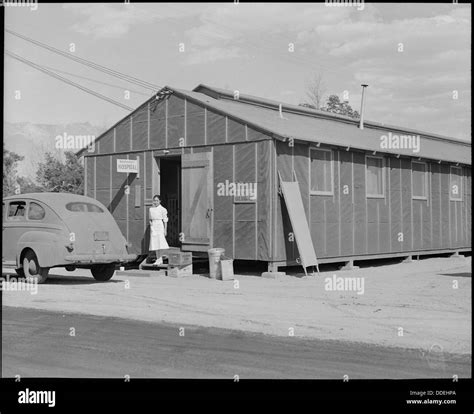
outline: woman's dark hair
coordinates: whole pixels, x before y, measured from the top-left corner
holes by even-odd
[[[154,195],[152,199],[158,198],[161,202],[161,199],[160,195],[156,194],[157,195]]]

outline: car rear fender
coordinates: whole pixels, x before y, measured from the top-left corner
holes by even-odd
[[[54,233],[43,231],[31,231],[23,234],[17,245],[17,258],[16,258],[18,267],[22,267],[22,253],[28,248],[33,250],[36,255],[38,262],[41,267],[50,267],[65,263],[64,262],[64,257],[67,253],[66,245],[67,243],[67,236],[65,232]]]

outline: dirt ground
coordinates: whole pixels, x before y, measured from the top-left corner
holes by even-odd
[[[422,354],[430,351],[466,354],[471,353],[471,257],[451,258],[438,257],[411,262],[368,267],[347,271],[322,271],[319,276],[298,277],[288,276],[277,279],[266,279],[256,275],[236,275],[234,281],[220,281],[197,275],[185,278],[172,278],[164,276],[140,277],[130,274],[117,275],[108,283],[96,283],[87,270],[68,272],[62,269],[52,269],[47,283],[38,287],[37,295],[30,291],[6,290],[10,284],[4,283],[3,304],[7,306],[120,317],[135,320],[173,323],[179,327],[189,325],[223,328],[275,335],[339,340],[369,343],[395,347],[419,349]],[[362,295],[354,291],[328,290],[328,278],[332,280],[334,276],[345,278],[357,278],[364,283]]]

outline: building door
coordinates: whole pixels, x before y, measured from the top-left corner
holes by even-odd
[[[179,157],[170,157],[160,159],[160,183],[162,204],[167,209],[168,213],[167,235],[166,239],[170,247],[177,247],[180,245],[179,234],[181,230],[181,201],[180,197],[181,191],[181,161]]]
[[[212,247],[213,198],[212,171],[211,152],[202,152],[204,153],[184,154],[182,156],[182,249],[190,251],[205,251]]]

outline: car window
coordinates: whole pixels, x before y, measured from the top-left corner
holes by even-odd
[[[26,202],[22,201],[13,201],[9,203],[8,216],[8,220],[20,220],[24,219],[25,215],[26,206]]]
[[[45,211],[43,207],[37,203],[33,202],[30,202],[28,212],[28,219],[31,220],[42,220],[45,216]]]
[[[70,211],[77,212],[86,212],[103,213],[103,209],[96,205],[91,203],[81,202],[72,202],[67,204],[66,205],[66,209]]]

